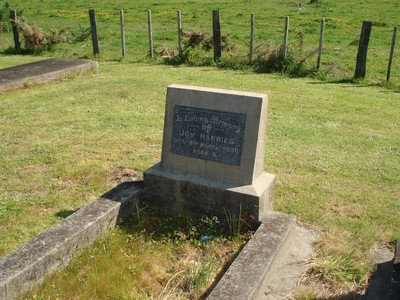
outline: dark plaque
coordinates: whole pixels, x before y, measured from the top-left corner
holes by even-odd
[[[190,107],[179,105],[175,105],[174,109],[172,137],[171,140],[171,152],[175,154],[208,160],[231,165],[240,165],[244,132],[246,121],[246,114],[199,108]]]

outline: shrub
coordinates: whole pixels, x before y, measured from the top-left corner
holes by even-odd
[[[23,36],[26,50],[33,52],[39,52],[48,49],[51,45],[65,41],[65,39],[56,29],[52,29],[51,28],[49,32],[45,32],[40,28],[34,25],[30,25],[26,20],[22,18],[22,19],[16,21],[16,23]]]
[[[190,32],[186,32],[182,31],[182,35],[184,39],[183,44],[182,54],[180,55],[173,51],[166,51],[169,49],[165,49],[158,53],[162,54],[166,53],[167,55],[163,56],[165,64],[177,65],[185,63],[198,66],[203,65],[208,65],[212,64],[212,60],[210,61],[209,57],[201,57],[199,50],[203,51],[208,52],[214,47],[213,42],[213,38],[208,36],[207,32],[196,31]],[[221,50],[228,53],[232,54],[235,50],[235,44],[230,42],[229,34],[221,37]]]
[[[284,71],[283,50],[283,45],[274,46],[270,40],[265,46],[265,44],[261,44],[255,47],[253,51],[256,57],[253,62],[253,67],[256,73],[269,73],[279,71]]]

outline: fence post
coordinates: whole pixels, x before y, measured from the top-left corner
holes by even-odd
[[[283,52],[283,61],[286,61],[287,57],[288,40],[289,22],[289,16],[286,16],[285,23],[284,37]]]
[[[220,21],[220,15],[219,10],[215,10],[212,12],[213,20],[213,34],[214,54],[214,61],[218,61],[221,57],[221,40]]]
[[[148,26],[149,44],[149,57],[152,58],[153,58],[154,54],[153,49],[153,39],[152,24],[152,20],[151,11],[149,8],[148,13]]]
[[[19,50],[21,46],[20,40],[19,39],[19,35],[18,28],[16,24],[17,14],[16,15],[16,10],[10,10],[10,16],[12,27],[13,35],[14,39],[15,49]]]
[[[120,19],[121,31],[121,35],[122,51],[122,56],[124,57],[126,52],[125,49],[125,38],[124,21],[124,12],[121,8],[120,13]]]
[[[182,56],[182,29],[181,16],[181,12],[179,9],[177,12],[178,30],[178,50],[179,56]]]
[[[356,78],[360,78],[364,79],[366,74],[366,66],[368,47],[370,36],[372,26],[372,22],[370,21],[364,21],[362,27],[360,36],[359,45],[356,64],[356,68],[354,77]]]
[[[252,59],[254,46],[254,32],[255,14],[253,13],[251,13],[251,22],[250,39],[249,63],[250,64],[252,63]]]
[[[316,67],[318,71],[320,68],[322,54],[323,48],[323,43],[324,31],[325,21],[323,18],[321,21],[320,30],[319,46],[318,53],[317,65]]]
[[[388,66],[387,75],[386,81],[389,82],[390,80],[390,76],[392,64],[394,54],[394,50],[396,38],[397,30],[397,26],[395,26],[393,32],[391,47],[390,51],[389,60]]]
[[[95,55],[99,54],[99,48],[98,39],[97,28],[96,17],[96,13],[94,9],[90,9],[89,12],[90,21],[91,29],[91,33],[93,50],[93,54]]]

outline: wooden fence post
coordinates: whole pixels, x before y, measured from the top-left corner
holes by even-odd
[[[182,56],[182,29],[181,16],[181,12],[179,9],[177,12],[178,30],[178,50],[179,56]]]
[[[126,53],[125,48],[125,38],[124,21],[124,12],[121,8],[120,13],[120,18],[121,32],[121,36],[122,52],[122,56],[124,57]]]
[[[393,32],[391,47],[390,51],[389,60],[388,66],[387,75],[386,81],[389,82],[390,80],[390,76],[392,64],[394,54],[394,50],[396,38],[397,30],[397,26],[395,26]]]
[[[15,49],[19,50],[21,48],[21,44],[20,42],[18,28],[16,24],[17,14],[16,15],[16,10],[10,10],[10,16],[12,27],[13,35],[14,39]]]
[[[153,58],[154,54],[153,49],[153,38],[152,25],[152,21],[151,10],[148,10],[148,26],[149,44],[149,57],[152,58]]]
[[[359,45],[356,64],[356,68],[354,77],[356,78],[360,78],[364,79],[366,74],[366,66],[368,47],[371,31],[372,26],[372,22],[370,21],[364,21],[362,27],[361,33],[360,36]]]
[[[91,29],[91,33],[93,50],[93,54],[95,55],[99,54],[99,48],[98,39],[97,28],[96,17],[96,13],[94,9],[90,9],[89,12],[90,21]]]
[[[214,54],[214,61],[218,61],[221,57],[221,39],[220,20],[220,15],[219,10],[215,10],[212,12],[213,20],[213,34]]]
[[[254,32],[255,14],[253,13],[251,13],[251,22],[250,39],[249,63],[250,64],[252,63],[252,59],[254,46]]]
[[[319,46],[318,53],[317,65],[316,67],[318,71],[320,69],[322,53],[323,49],[323,41],[324,33],[325,21],[323,18],[321,21],[320,30]]]
[[[286,61],[287,57],[288,40],[289,22],[289,16],[286,16],[285,23],[284,36],[283,53],[283,61]]]

